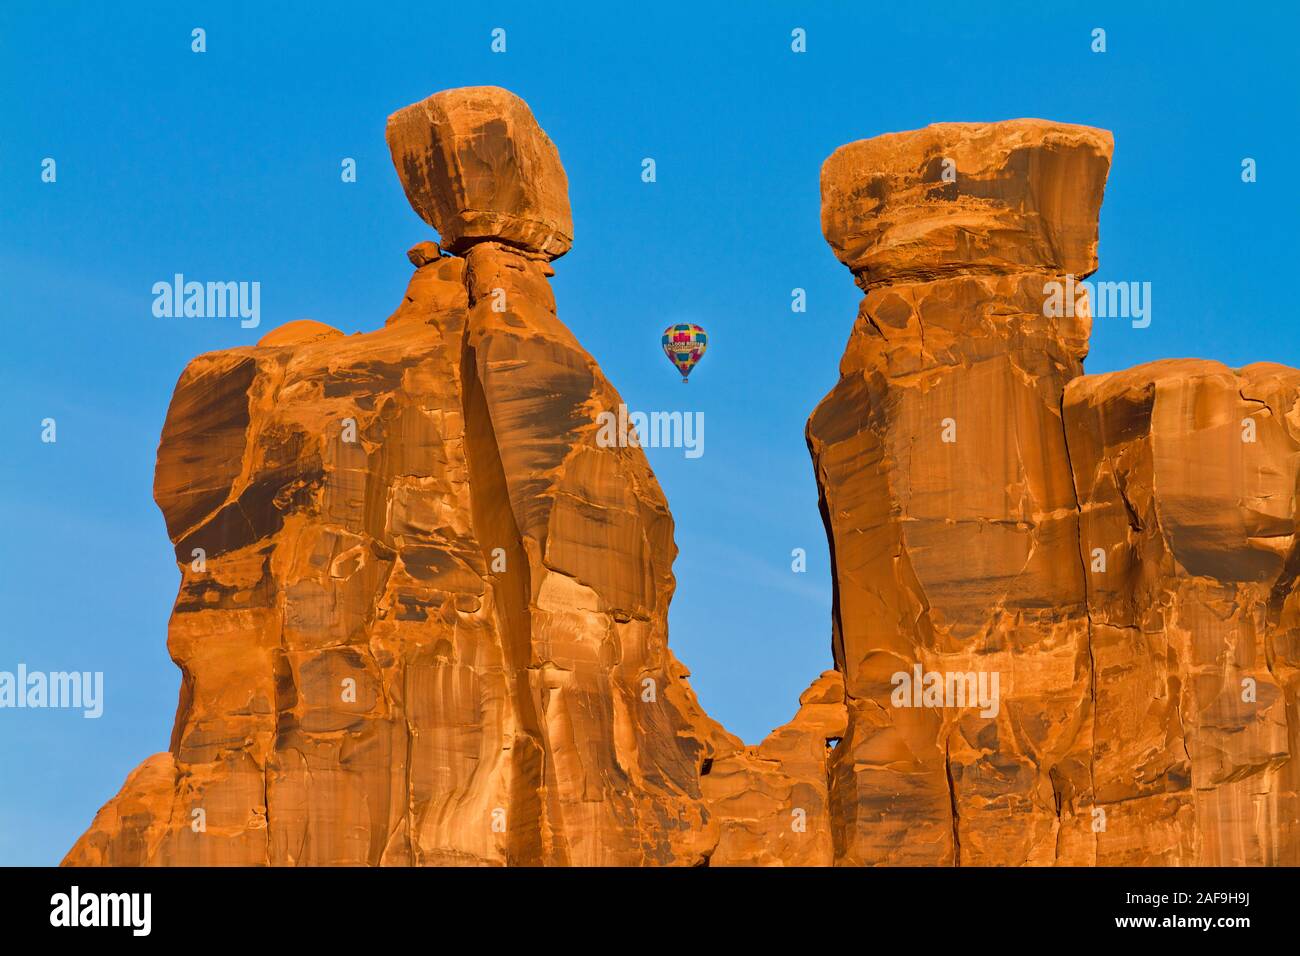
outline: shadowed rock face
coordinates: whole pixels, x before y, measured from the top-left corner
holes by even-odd
[[[665,639],[675,548],[671,514],[641,449],[599,444],[597,415],[620,405],[619,395],[558,317],[548,278],[572,239],[566,180],[557,152],[519,98],[493,87],[444,91],[389,118],[388,141],[410,203],[441,235],[409,250],[414,272],[402,302],[380,329],[350,337],[316,321],[288,322],[253,346],[200,355],[181,374],[162,433],[154,488],[182,574],[167,644],[183,675],[171,746],[136,769],[63,861],[73,865],[676,865],[1297,863],[1296,681],[1300,642],[1294,495],[1300,464],[1300,371],[1174,361],[1083,378],[1090,318],[1045,316],[1046,283],[1096,269],[1097,218],[1111,151],[1108,133],[1033,120],[936,126],[844,146],[823,167],[823,225],[829,243],[866,291],[834,387],[807,424],[834,569],[833,669],[812,681],[792,722],[748,747],[703,713]],[[897,674],[954,674],[957,697],[898,696]],[[997,675],[995,708],[970,698],[982,676]]]

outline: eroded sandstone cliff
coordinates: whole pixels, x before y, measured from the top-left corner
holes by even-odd
[[[1019,120],[1000,124],[946,124],[851,144],[836,151],[822,168],[823,226],[827,240],[866,292],[841,365],[841,380],[810,417],[808,432],[831,546],[835,581],[834,648],[848,691],[848,732],[833,761],[831,787],[837,860],[848,863],[940,864],[1085,862],[1091,855],[1088,816],[1091,677],[1084,579],[1078,556],[1077,511],[1060,410],[1065,383],[1080,373],[1089,331],[1086,314],[1058,321],[1042,314],[1044,283],[1096,269],[1097,220],[1111,151],[1109,135],[1086,128]],[[894,674],[914,672],[999,675],[1000,710],[983,718],[978,707],[893,706]]]
[[[175,545],[182,581],[170,627],[169,650],[185,676],[170,751],[146,760],[73,849],[66,862],[89,864],[700,864],[719,843],[719,817],[707,811],[700,784],[712,761],[744,754],[743,744],[703,714],[665,640],[675,547],[668,505],[639,447],[599,447],[595,416],[620,404],[618,395],[557,315],[547,276],[572,235],[565,177],[556,150],[520,99],[500,89],[476,88],[442,93],[392,116],[387,135],[407,195],[456,256],[427,241],[410,250],[415,272],[400,307],[377,332],[348,336],[313,322],[290,323],[255,346],[199,356],[179,379],[160,444],[155,493]]]
[[[1107,810],[1110,823],[1097,838],[1095,858],[1099,864],[1297,865],[1300,861],[1297,735],[1297,608],[1296,491],[1300,460],[1300,370],[1260,363],[1234,371],[1213,361],[1170,359],[1111,374],[1078,378],[1065,389],[1064,417],[1081,510],[1080,550],[1087,581],[1094,682],[1093,801]]]
[[[823,225],[827,240],[865,292],[835,387],[812,414],[807,429],[835,568],[834,652],[847,692],[848,730],[831,761],[830,796],[835,860],[845,864],[1272,864],[1300,862],[1296,838],[1295,539],[1300,373],[1278,366],[1252,366],[1236,373],[1213,362],[1170,361],[1110,375],[1080,376],[1090,330],[1089,308],[1054,309],[1052,299],[1095,271],[1098,216],[1111,153],[1110,135],[1094,129],[1026,120],[991,124],[944,124],[852,144],[836,151],[822,169]],[[992,707],[970,698],[984,680],[998,691]]]
[[[180,376],[160,441],[155,487],[182,577],[167,644],[184,677],[170,747],[136,769],[64,860],[73,865],[738,865],[1296,862],[1296,619],[1295,489],[1300,451],[1300,373],[1279,367],[1170,362],[1106,376],[1081,377],[1090,319],[1045,314],[1045,284],[1096,270],[1097,219],[1112,146],[1105,132],[1038,121],[940,125],[841,148],[823,167],[823,231],[865,293],[834,387],[807,425],[834,570],[833,669],[812,681],[792,722],[748,747],[703,713],[665,639],[675,548],[670,510],[641,449],[597,442],[597,416],[620,405],[619,395],[558,317],[548,278],[574,237],[563,166],[524,102],[500,88],[471,88],[440,93],[391,116],[387,139],[408,200],[440,235],[409,250],[415,270],[403,300],[381,329],[349,337],[319,322],[289,322],[252,346],[198,356]],[[896,675],[917,672],[998,675],[996,707],[974,699],[898,707]]]

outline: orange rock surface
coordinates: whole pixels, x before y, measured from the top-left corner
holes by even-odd
[[[1295,865],[1300,862],[1300,768],[1296,760],[1300,592],[1294,586],[1300,563],[1296,542],[1296,491],[1300,470],[1300,370],[1260,363],[1235,371],[1212,361],[1171,360],[1074,380],[1065,390],[1065,421],[1081,509],[1080,547],[1086,573],[1095,686],[1093,768],[1095,800],[1112,822],[1098,838],[1095,860],[1100,864]]]
[[[556,148],[538,125],[527,105],[512,93],[496,87],[473,87],[440,92],[393,114],[388,120],[387,141],[408,199],[419,214],[440,233],[443,247],[458,255],[478,240],[491,239],[556,259],[571,247],[573,232],[566,176]]]
[[[456,169],[398,160],[399,173],[416,209],[429,210],[453,256],[424,241],[408,254],[416,270],[401,304],[380,330],[350,337],[307,319],[274,329],[259,344],[196,357],[178,381],[160,443],[155,485],[182,577],[167,644],[184,677],[170,750],[146,760],[68,854],[68,864],[477,865],[697,865],[718,847],[721,815],[711,814],[700,786],[717,759],[745,759],[743,744],[703,714],[665,640],[675,546],[668,506],[640,447],[601,447],[596,416],[622,400],[555,313],[548,260],[568,246],[567,197],[558,156],[521,101],[502,90],[447,91],[393,116],[388,130],[396,158],[412,138]],[[828,863],[822,737],[803,739],[834,725],[834,680],[827,679],[763,769],[795,764],[772,786],[783,793],[807,776],[809,812],[820,832],[797,831]],[[746,801],[734,819],[754,813]]]
[[[1025,119],[985,124],[943,123],[912,132],[889,134],[842,146],[825,162],[822,172],[822,222],[824,235],[837,256],[864,284],[965,274],[1043,272],[1089,274],[1096,270],[1097,218],[1112,149],[1111,134],[1097,129]]]
[[[844,682],[837,671],[823,673],[800,697],[800,708],[792,721],[771,733],[761,744],[714,759],[709,775],[702,777],[702,793],[720,828],[717,845],[709,860],[711,866],[795,865],[800,866],[828,866],[834,864],[827,773],[831,753],[845,732]]]
[[[1080,377],[1091,324],[1087,307],[1063,314],[1047,305],[1052,292],[1095,271],[1098,214],[1112,150],[1108,133],[1024,119],[1000,124],[945,124],[844,146],[822,168],[825,238],[866,293],[842,361],[840,381],[812,414],[808,429],[834,568],[834,651],[846,685],[848,729],[829,767],[834,860],[839,864],[1078,865],[1297,863],[1294,598],[1299,371],[1255,365],[1236,373],[1213,362],[1169,361],[1110,375]],[[971,690],[997,678],[997,706],[971,700]]]
[[[1087,316],[1051,320],[1043,315],[1043,285],[1070,268],[1094,270],[1097,221],[1110,154],[1109,136],[1095,129],[1017,120],[1008,124],[946,124],[841,147],[822,167],[823,225],[827,240],[866,291],[834,388],[813,413],[807,427],[835,569],[834,651],[848,694],[848,731],[830,766],[835,859],[848,864],[1025,864],[1090,861],[1090,662],[1083,574],[1079,559],[1077,510],[1060,409],[1064,386],[1080,372],[1089,332]],[[920,674],[961,674],[997,676],[1000,707],[952,706],[895,706],[896,674],[911,679]]]
[[[809,418],[808,432],[834,570],[833,669],[811,682],[792,721],[749,747],[703,713],[666,641],[676,548],[669,508],[640,448],[598,442],[598,416],[622,400],[556,313],[550,266],[573,242],[566,181],[557,151],[519,98],[494,87],[444,91],[389,118],[388,140],[407,198],[440,235],[409,250],[414,272],[401,303],[378,330],[350,336],[310,319],[285,324],[257,344],[196,357],[178,381],[160,441],[154,489],[182,574],[167,644],[183,678],[170,748],[139,766],[64,859],[68,865],[706,865],[1297,863],[1297,633],[1295,491],[1300,463],[1300,371],[1173,361],[1103,376],[1081,376],[1090,323],[1087,312],[1050,318],[1043,305],[1046,284],[1096,269],[1097,218],[1112,150],[1108,133],[1035,120],[936,126],[844,146],[823,167],[823,231],[865,292],[835,387]],[[898,676],[957,675],[936,697],[900,695]]]

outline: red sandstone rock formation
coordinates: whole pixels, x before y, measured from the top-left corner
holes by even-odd
[[[1047,305],[1054,288],[1096,270],[1097,218],[1111,153],[1110,136],[1100,131],[1028,120],[993,124],[945,124],[853,144],[836,151],[823,168],[823,225],[827,240],[866,293],[841,365],[841,380],[814,412],[807,427],[835,569],[834,649],[847,691],[848,731],[831,759],[830,799],[835,861],[844,864],[1236,864],[1297,862],[1293,580],[1300,372],[1258,365],[1234,373],[1212,362],[1169,362],[1105,376],[1080,377],[1090,328],[1087,310],[1057,317]],[[959,692],[982,675],[999,679],[1000,706],[989,709],[946,693],[951,675]],[[896,678],[917,673],[945,678],[942,691],[927,703]]]
[[[845,731],[844,684],[839,672],[826,671],[799,697],[800,709],[792,721],[771,733],[761,744],[715,759],[709,774],[701,779],[705,801],[720,824],[719,838],[709,864],[715,866],[828,866],[834,863],[827,785],[830,755]]]
[[[497,87],[477,87],[438,94],[400,110],[388,119],[387,140],[408,200],[423,219],[439,231],[444,247],[457,255],[485,238],[557,259],[571,248],[573,232],[566,177],[556,149],[521,99]]]
[[[1210,361],[1172,360],[1075,380],[1066,389],[1064,415],[1081,510],[1080,550],[1086,576],[1095,687],[1093,769],[1095,803],[1107,811],[1109,825],[1097,838],[1095,861],[1104,865],[1244,865],[1300,863],[1300,811],[1296,695],[1300,646],[1297,613],[1296,487],[1300,469],[1300,371],[1264,363],[1234,371]]]
[[[68,854],[65,864],[677,865],[1297,863],[1296,662],[1300,655],[1294,496],[1300,462],[1300,372],[1271,365],[1233,371],[1205,361],[1160,363],[1109,376],[1080,377],[1090,319],[1044,314],[1046,284],[1096,270],[1097,219],[1112,146],[1105,132],[1038,121],[943,125],[844,146],[823,167],[823,231],[866,293],[834,387],[807,425],[834,567],[833,670],[812,682],[792,722],[747,747],[702,712],[665,640],[675,546],[669,508],[640,449],[599,444],[596,418],[620,397],[557,316],[547,277],[573,241],[566,182],[557,152],[520,99],[494,87],[444,92],[391,116],[387,136],[408,199],[441,236],[408,252],[415,271],[403,300],[381,329],[352,337],[312,320],[287,323],[251,346],[196,357],[178,382],[160,443],[155,485],[182,577],[167,644],[184,677],[170,749],[142,763]],[[925,674],[997,675],[995,707],[981,701],[925,696]],[[920,672],[922,687],[900,697],[897,676]]]
[[[171,750],[144,763],[69,854],[66,862],[88,864],[695,864],[705,861],[719,838],[699,792],[702,767],[742,745],[702,713],[665,641],[675,546],[668,507],[640,448],[599,448],[595,415],[621,400],[554,311],[549,261],[567,250],[571,232],[565,180],[556,151],[519,99],[500,89],[444,92],[393,116],[388,135],[408,195],[458,257],[423,242],[410,252],[416,269],[403,302],[381,330],[347,337],[317,323],[289,323],[253,346],[200,356],[182,374],[163,430],[155,488],[183,574],[168,645],[184,676]]]
[[[1063,388],[1080,371],[1089,332],[1087,318],[1046,319],[1042,306],[1045,281],[1095,271],[1096,225],[1111,149],[1110,136],[1096,130],[1031,121],[996,124],[947,124],[851,144],[836,151],[822,168],[823,225],[827,240],[866,292],[841,365],[841,380],[814,412],[807,427],[835,569],[834,650],[848,693],[849,729],[830,770],[836,861],[853,864],[1014,864],[1088,861],[1092,851],[1088,812],[1091,684],[1084,582],[1077,549],[1077,511],[1060,414]],[[980,706],[894,707],[895,673],[915,674],[998,674],[1001,703],[996,715],[982,716]]]

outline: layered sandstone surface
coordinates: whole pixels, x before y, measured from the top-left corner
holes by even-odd
[[[390,116],[387,138],[407,199],[440,236],[408,251],[415,271],[400,305],[379,329],[354,336],[306,319],[270,331],[257,345],[198,356],[179,379],[160,441],[155,488],[182,575],[167,642],[183,678],[170,748],[140,765],[65,858],[74,865],[677,865],[1298,863],[1297,788],[1295,491],[1300,461],[1300,373],[1278,366],[1171,361],[1104,376],[1081,376],[1090,324],[1086,308],[1055,318],[1043,306],[1049,284],[1096,270],[1097,221],[1112,148],[1108,133],[1036,120],[937,126],[848,145],[827,160],[822,179],[824,235],[865,292],[834,387],[807,424],[834,572],[833,669],[811,681],[791,722],[748,747],[703,713],[665,641],[675,548],[670,510],[640,448],[599,443],[597,416],[620,405],[619,395],[558,317],[548,278],[574,236],[560,155],[521,100],[502,89],[473,88],[443,92]],[[992,701],[898,696],[898,674],[997,676]]]
[[[352,337],[310,321],[289,323],[253,346],[199,356],[181,375],[163,430],[154,489],[183,574],[168,641],[184,679],[170,750],[142,764],[67,857],[78,864],[612,864],[702,864],[718,846],[722,815],[710,814],[700,788],[714,760],[744,759],[744,746],[703,714],[665,640],[675,546],[669,508],[640,448],[598,446],[596,415],[621,404],[617,393],[557,316],[548,278],[570,240],[567,188],[556,150],[520,100],[502,89],[479,88],[444,92],[392,116],[387,134],[406,193],[457,256],[424,241],[409,252],[415,271],[402,303],[381,329]],[[823,736],[791,754],[800,765],[772,786],[790,788],[804,772],[815,790],[824,781]],[[830,862],[823,794],[813,840]]]
[[[1025,119],[999,124],[943,124],[843,146],[822,167],[823,227],[828,242],[865,292],[835,386],[809,418],[808,433],[835,570],[834,653],[846,685],[848,729],[832,757],[829,783],[835,860],[845,864],[1247,864],[1298,863],[1293,598],[1300,373],[1274,365],[1233,371],[1211,362],[1168,362],[1111,375],[1081,376],[1090,328],[1088,309],[1053,309],[1050,296],[1095,272],[1098,216],[1112,148],[1108,133]],[[987,678],[1000,692],[995,708],[967,693]],[[940,691],[931,699],[909,688],[932,675]]]
[[[1296,490],[1300,467],[1300,370],[1259,363],[1235,371],[1213,361],[1169,360],[1070,382],[1064,401],[1065,425],[1081,510],[1080,549],[1087,582],[1094,681],[1093,801],[1107,810],[1110,825],[1097,837],[1096,858],[1100,864],[1297,865],[1300,861],[1300,772],[1296,710],[1300,553],[1296,547]]]
[[[1084,579],[1078,556],[1077,511],[1060,410],[1065,384],[1080,373],[1089,333],[1087,315],[1060,320],[1043,316],[1043,285],[1072,271],[1095,270],[1097,221],[1111,150],[1109,135],[1088,128],[1020,121],[1006,124],[948,124],[843,146],[822,167],[823,225],[827,240],[866,292],[841,365],[841,380],[810,417],[808,432],[835,569],[834,650],[848,693],[848,731],[831,767],[831,797],[837,860],[847,863],[945,864],[1087,862],[1092,854],[1086,802],[1090,790],[1090,663]],[[895,673],[914,673],[999,674],[999,713],[982,717],[980,707],[894,707]]]

